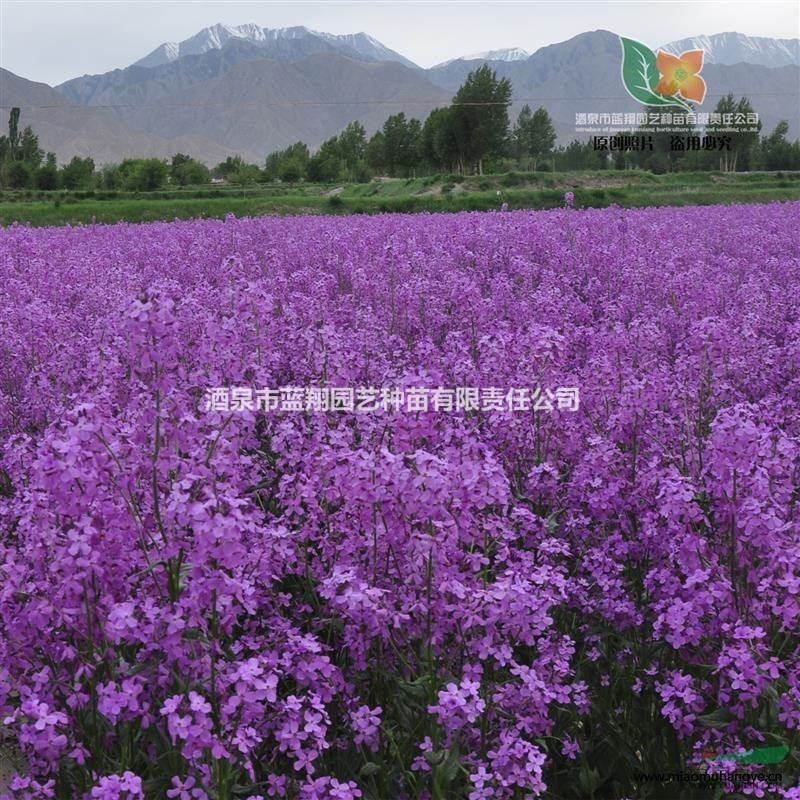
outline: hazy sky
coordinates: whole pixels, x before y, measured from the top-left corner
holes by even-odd
[[[788,39],[800,36],[800,0],[616,0],[500,0],[417,2],[413,0],[353,0],[281,1],[207,0],[0,0],[0,66],[24,77],[54,85],[75,76],[126,67],[165,41],[179,41],[214,23],[240,24],[252,22],[264,27],[304,26],[333,33],[367,32],[420,65],[426,67],[443,60],[478,51],[517,45],[530,51],[586,31],[601,28],[641,40],[652,47],[689,36],[730,31]]]

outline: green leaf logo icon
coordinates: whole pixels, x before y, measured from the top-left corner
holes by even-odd
[[[727,760],[734,760],[738,763],[743,764],[774,764],[782,762],[789,753],[789,747],[784,745],[775,747],[754,749],[738,754],[723,754],[720,758]]]
[[[619,36],[622,47],[621,75],[623,84],[629,95],[642,104],[653,106],[662,106],[679,105],[687,111],[692,111],[690,106],[677,96],[666,96],[654,90],[659,81],[659,73],[656,63],[656,54],[649,48],[640,42]]]
[[[703,752],[703,760],[708,761],[720,760],[733,761],[739,764],[751,764],[764,765],[781,763],[790,754],[790,748],[786,745],[781,745],[772,747],[753,749],[737,753],[732,752],[716,754],[713,748],[707,747]]]

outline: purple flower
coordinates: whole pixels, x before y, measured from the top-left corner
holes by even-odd
[[[547,775],[568,775],[578,756],[605,781],[612,766],[579,745],[614,717],[632,731],[649,730],[654,712],[674,731],[681,754],[740,751],[793,737],[800,728],[800,576],[797,489],[800,466],[800,343],[797,203],[572,211],[575,195],[567,191],[563,208],[541,213],[258,218],[43,229],[14,225],[0,231],[0,720],[27,768],[9,783],[10,800],[41,800],[62,793],[131,800],[153,785],[182,800],[258,785],[264,797],[355,798],[381,787],[399,799],[432,796],[443,774],[454,775],[446,792],[476,800],[548,795]],[[288,405],[207,411],[207,389],[273,392]],[[360,389],[365,409],[291,409],[297,387],[318,402],[322,388]],[[518,408],[521,391],[580,387],[580,407]],[[389,393],[430,391],[437,405],[411,412],[369,402],[369,388]],[[455,407],[458,387],[490,399],[489,407]],[[108,774],[110,764],[132,764],[138,773]]]

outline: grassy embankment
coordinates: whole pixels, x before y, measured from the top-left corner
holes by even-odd
[[[516,173],[472,177],[448,176],[402,179],[377,179],[367,184],[272,184],[247,187],[199,187],[144,193],[104,192],[0,192],[0,225],[18,222],[41,226],[100,222],[168,220],[197,217],[254,216],[269,214],[329,214],[485,210],[498,209],[505,201],[510,209],[543,209],[563,206],[565,190],[575,193],[575,207],[603,207],[613,203],[622,207],[754,203],[800,199],[800,173],[749,173],[691,172],[659,175],[641,171],[567,172],[563,173]]]

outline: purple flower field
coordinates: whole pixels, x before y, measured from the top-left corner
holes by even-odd
[[[396,800],[693,797],[687,786],[642,778],[639,773],[717,770],[781,773],[781,780],[719,781],[716,795],[800,798],[800,262],[800,202],[753,206],[249,219],[0,231],[0,734],[23,762],[5,798]],[[206,410],[210,387],[578,387],[580,408],[334,411]],[[718,758],[758,748],[789,748],[782,762],[763,767]]]

